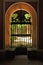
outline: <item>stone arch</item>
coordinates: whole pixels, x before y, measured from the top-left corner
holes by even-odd
[[[9,19],[11,14],[16,11],[19,10],[24,10],[28,12],[32,15],[32,23],[33,27],[32,40],[33,40],[32,43],[33,47],[36,47],[37,39],[37,25],[36,27],[37,23],[37,14],[35,10],[30,4],[23,2],[16,2],[18,3],[13,3],[7,10],[5,14],[5,45],[9,45],[10,43],[8,42],[10,41],[9,38],[10,33],[9,35],[9,29],[10,19]]]

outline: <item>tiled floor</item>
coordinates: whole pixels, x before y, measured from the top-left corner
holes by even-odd
[[[35,60],[29,60],[26,55],[16,55],[18,56],[14,56],[16,57],[12,60],[1,62],[0,65],[43,65],[43,62],[41,61],[36,60],[38,61]]]

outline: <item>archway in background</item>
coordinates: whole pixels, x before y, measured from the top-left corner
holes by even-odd
[[[23,2],[16,2],[18,3],[13,3],[8,9],[6,12],[5,17],[5,45],[9,46],[10,45],[10,41],[9,36],[10,36],[9,29],[10,21],[10,17],[12,13],[18,11],[19,10],[23,10],[31,14],[32,18],[32,23],[33,27],[32,34],[32,46],[35,47],[36,47],[37,41],[37,25],[36,27],[37,23],[37,14],[35,10],[30,4]]]
[[[10,20],[9,30],[10,36],[9,35],[10,39],[10,45],[8,46],[13,47],[22,47],[20,46],[24,47],[23,46],[25,47],[30,46],[28,47],[32,47],[32,18],[31,14],[23,10],[19,10],[17,11],[12,14],[11,13]]]

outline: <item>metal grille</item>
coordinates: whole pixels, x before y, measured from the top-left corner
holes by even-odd
[[[10,27],[11,25],[11,31],[10,38],[11,42],[10,40],[10,46],[13,47],[22,46],[20,45],[25,46],[32,46],[32,23],[30,22],[25,23],[27,22],[24,23],[18,22],[19,23],[15,22],[11,22]]]

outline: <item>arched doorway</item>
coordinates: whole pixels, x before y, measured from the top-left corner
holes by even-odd
[[[10,20],[10,26],[9,24],[10,31],[9,29],[10,37],[10,46],[12,47],[23,46],[27,46],[25,47],[30,46],[32,46],[32,16],[30,15],[31,14],[23,10],[19,10],[17,11],[12,14],[11,13]]]
[[[32,27],[31,28],[32,28],[32,36],[30,38],[32,37],[32,47],[36,47],[36,43],[37,43],[37,27],[36,27],[36,24],[37,24],[37,15],[35,9],[31,5],[24,2],[18,2],[11,5],[11,6],[8,8],[8,10],[6,11],[6,14],[5,14],[5,42],[6,44],[5,44],[6,47],[9,47],[11,43],[12,44],[12,41],[11,41],[13,39],[13,41],[15,41],[14,38],[16,38],[17,36],[24,36],[21,34],[21,35],[18,35],[19,32],[18,31],[15,33],[15,35],[13,34],[13,37],[11,37],[12,39],[10,39],[10,36],[12,36],[12,35],[10,35],[11,33],[10,32],[11,30],[8,29],[11,29],[10,26],[8,25],[13,24],[13,23],[12,24],[10,19],[12,19],[11,17],[13,16],[13,14],[17,13],[17,12],[23,11],[31,15],[32,18],[31,17]],[[19,23],[19,25],[18,26],[19,26],[19,30],[21,31],[20,29],[20,26],[22,27],[22,26],[24,26],[24,27],[28,27],[28,28],[26,28],[27,29],[31,26],[28,25],[29,24],[29,22],[23,24],[28,24],[26,26],[25,25],[20,25],[20,24],[22,24],[23,22],[22,23]],[[27,32],[27,36],[29,36],[29,30],[27,30],[28,32]],[[15,29],[17,29],[18,27],[16,25],[12,27],[16,27]],[[25,29],[25,28],[22,30],[22,33],[24,33],[23,30],[25,31],[24,29]],[[20,18],[21,18],[22,21],[22,17],[19,17],[19,20],[20,20]],[[14,21],[12,20],[12,21]],[[14,36],[16,36],[14,37]],[[19,38],[21,38],[19,37]],[[23,37],[22,38],[23,39]],[[17,14],[16,15],[17,15]],[[25,15],[26,16],[26,15]],[[18,23],[18,22],[17,22]],[[15,23],[16,24],[16,23]],[[31,23],[30,24],[31,24]],[[11,26],[12,26],[12,25]],[[15,31],[15,30],[14,30]],[[25,32],[26,33],[26,32]],[[25,36],[25,35],[24,35]],[[11,46],[12,46],[12,45]]]

